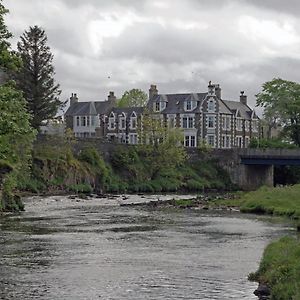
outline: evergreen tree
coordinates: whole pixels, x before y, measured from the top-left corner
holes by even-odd
[[[43,120],[49,119],[55,116],[59,108],[63,105],[59,98],[61,91],[59,88],[59,84],[56,84],[54,79],[55,71],[52,63],[53,59],[53,55],[47,45],[47,37],[44,30],[37,26],[35,26],[24,32],[18,45],[18,53],[22,61],[23,65],[19,72],[14,75],[18,87],[23,93],[24,98],[27,102],[27,108],[32,116],[31,125],[38,130]]]

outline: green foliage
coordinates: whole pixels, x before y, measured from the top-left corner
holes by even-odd
[[[272,80],[263,84],[262,88],[262,92],[257,95],[257,105],[264,108],[264,117],[271,126],[279,124],[283,126],[285,134],[290,137],[290,138],[296,145],[300,146],[300,84],[295,82],[285,80],[278,78]]]
[[[251,139],[249,146],[251,148],[260,148],[265,149],[269,148],[282,149],[294,149],[298,148],[296,145],[282,140],[278,138],[264,139],[259,139],[253,138],[255,139]]]
[[[98,177],[102,185],[106,183],[108,180],[109,174],[110,172],[106,165],[104,160],[100,155],[98,151],[94,148],[90,147],[81,151],[79,155],[79,160],[88,163],[92,168],[92,169]]]
[[[4,18],[8,11],[3,5],[1,0],[0,5],[0,63],[1,71],[5,71],[16,70],[21,66],[20,61],[16,55],[10,50],[10,44],[8,40],[12,37],[12,36],[11,32],[9,32],[6,25],[5,24]]]
[[[143,91],[139,89],[133,89],[129,91],[126,91],[121,98],[118,103],[118,107],[122,107],[120,108],[127,107],[144,107],[146,104],[148,99],[147,94]]]
[[[20,70],[12,74],[12,77],[17,83],[18,88],[22,91],[27,103],[27,110],[32,114],[31,125],[38,130],[43,120],[44,120],[53,118],[62,104],[59,99],[61,91],[58,84],[55,84],[54,77],[55,73],[52,63],[53,59],[53,55],[47,45],[47,37],[44,30],[37,26],[28,28],[30,29],[21,36],[21,40],[18,44],[18,54],[20,57],[22,62],[22,66]]]
[[[272,243],[265,249],[262,261],[257,272],[250,274],[249,279],[260,282],[266,283],[271,289],[271,300],[300,299],[300,242],[294,238],[290,237],[285,237],[277,241]]]

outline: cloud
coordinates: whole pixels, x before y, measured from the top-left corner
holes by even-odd
[[[4,0],[4,4],[11,10],[6,20],[11,31],[15,34],[14,45],[20,34],[31,25],[41,25],[48,35],[48,42],[55,56],[56,77],[63,90],[62,100],[67,98],[71,92],[77,92],[82,100],[104,100],[110,90],[114,90],[120,97],[126,89],[139,88],[146,90],[152,82],[157,84],[162,93],[206,91],[208,80],[220,83],[224,98],[238,99],[240,89],[248,93],[250,104],[255,105],[255,96],[264,81],[277,77],[281,77],[296,81],[300,79],[296,70],[300,63],[300,23],[299,19],[300,9],[300,1],[289,0],[288,4],[278,0],[142,0],[42,0],[16,0],[12,1]]]

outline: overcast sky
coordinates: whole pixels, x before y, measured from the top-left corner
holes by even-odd
[[[150,84],[157,84],[160,93],[191,92],[206,92],[209,80],[221,85],[223,98],[237,100],[241,90],[245,90],[251,105],[255,104],[255,94],[260,91],[262,83],[276,77],[300,82],[300,0],[294,0],[116,0],[3,0],[4,5],[11,11],[6,19],[7,25],[14,35],[13,48],[24,30],[36,24],[44,28],[48,36],[48,42],[54,55],[54,63],[56,71],[56,78],[63,90],[62,100],[67,99],[72,92],[77,92],[81,101],[105,100],[110,90],[114,91],[120,97],[126,89],[139,88],[148,92]]]

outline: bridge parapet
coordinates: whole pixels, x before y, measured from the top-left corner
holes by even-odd
[[[285,159],[291,159],[300,158],[300,149],[274,149],[270,148],[266,149],[247,148],[245,149],[237,149],[237,152],[240,157],[257,158],[276,159],[274,158]]]

